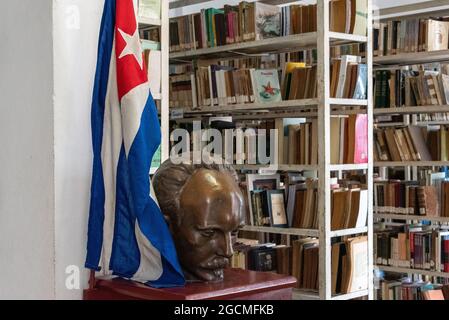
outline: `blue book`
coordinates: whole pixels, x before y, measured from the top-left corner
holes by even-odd
[[[353,99],[366,99],[367,97],[367,68],[366,64],[359,64],[358,66],[356,87],[355,87]]]

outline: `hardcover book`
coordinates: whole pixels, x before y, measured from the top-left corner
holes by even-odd
[[[260,69],[256,70],[253,69],[251,73],[253,82],[253,87],[255,91],[256,101],[262,103],[269,103],[282,101],[280,86],[279,81],[278,73],[276,69],[268,69],[264,70]]]
[[[256,22],[255,20],[256,28],[256,40],[259,40],[274,37],[279,37],[281,32],[281,11],[280,7],[273,5],[264,4],[256,1],[255,6],[255,11]]]

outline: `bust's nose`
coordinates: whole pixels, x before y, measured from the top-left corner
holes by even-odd
[[[224,233],[224,236],[222,242],[219,247],[220,251],[220,252],[217,253],[220,255],[229,258],[231,258],[233,254],[232,238],[231,233]]]

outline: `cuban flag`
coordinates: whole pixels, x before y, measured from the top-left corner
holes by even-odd
[[[138,27],[133,0],[105,0],[99,40],[98,55],[91,114],[93,147],[94,155],[88,233],[87,254],[85,266],[106,275],[114,275],[141,282],[156,287],[167,287],[184,285],[185,280],[177,258],[175,247],[167,225],[152,193],[149,174],[152,157],[160,144],[161,135],[156,106],[151,95],[139,37]]]

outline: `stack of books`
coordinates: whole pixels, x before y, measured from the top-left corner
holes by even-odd
[[[449,158],[449,135],[447,126],[434,126],[422,127],[411,125],[392,128],[386,128],[376,129],[374,133],[374,141],[375,145],[374,154],[375,161],[447,161]]]
[[[317,5],[293,5],[282,7],[256,2],[248,2],[244,1],[235,6],[226,5],[221,9],[211,8],[203,9],[198,13],[174,18],[170,20],[170,48],[171,52],[208,48],[248,41],[255,41],[270,38],[317,31]],[[330,31],[361,35],[366,36],[367,0],[335,0],[330,3]]]
[[[382,56],[399,54],[403,53],[432,51],[448,49],[449,29],[449,18],[439,18],[425,19],[413,18],[407,19],[393,20],[375,25],[373,34],[374,42],[374,56]]]
[[[407,225],[399,227],[390,227],[384,230],[378,230],[376,233],[376,238],[374,242],[375,262],[379,265],[434,271],[441,272],[449,272],[449,230],[446,228],[430,227],[419,225]]]

